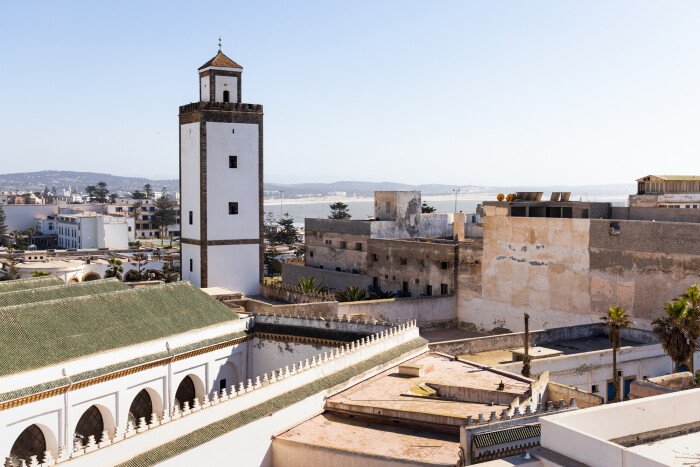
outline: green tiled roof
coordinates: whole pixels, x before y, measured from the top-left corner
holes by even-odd
[[[541,430],[540,423],[517,426],[495,431],[480,433],[473,436],[472,441],[475,447],[479,448],[520,441],[531,438],[540,437]]]
[[[105,279],[72,284],[65,284],[59,280],[60,285],[51,285],[46,287],[42,287],[4,292],[0,292],[0,308],[10,306],[74,297],[129,289],[129,286],[121,282],[117,279]]]
[[[4,402],[10,400],[38,393],[70,384],[75,383],[104,375],[110,373],[158,360],[223,342],[247,336],[247,332],[239,332],[216,337],[172,349],[170,352],[164,351],[137,358],[73,375],[68,378],[66,377],[32,386],[23,388],[8,392],[0,393],[0,402]]]
[[[0,376],[42,367],[93,354],[170,336],[226,322],[237,318],[237,314],[221,303],[187,282],[176,283],[81,296],[0,308]]]
[[[268,400],[211,424],[193,431],[181,437],[139,455],[119,465],[119,467],[138,467],[155,465],[190,450],[238,428],[246,425],[269,415],[322,391],[329,389],[379,365],[383,364],[426,345],[427,341],[422,338],[418,337],[359,363],[349,368],[332,373],[324,377]]]
[[[5,292],[38,288],[63,284],[63,281],[57,277],[53,276],[47,276],[43,277],[23,279],[0,281],[0,293]]]

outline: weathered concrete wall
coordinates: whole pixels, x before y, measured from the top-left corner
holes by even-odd
[[[429,344],[430,350],[444,353],[455,356],[472,354],[489,351],[522,347],[524,343],[524,331],[499,335],[438,342]],[[598,336],[604,334],[604,325],[600,322],[595,324],[555,328],[547,330],[538,330],[530,331],[530,344],[537,346],[545,346],[549,343]],[[628,338],[623,334],[624,339]]]
[[[497,328],[522,329],[522,317],[525,312],[530,314],[532,327],[557,327],[594,322],[594,318],[590,314],[588,235],[590,219],[517,218],[507,217],[504,209],[494,206],[484,206],[497,215],[487,215],[484,220],[483,256],[481,278],[482,293],[480,298],[467,297],[460,300],[458,313],[460,321],[474,324],[477,328],[490,329]]]
[[[576,388],[549,381],[547,384],[545,395],[546,400],[556,401],[563,400],[568,402],[572,397],[576,402],[577,407],[582,408],[594,407],[604,403],[604,398],[600,396],[576,389]]]
[[[260,288],[262,296],[268,298],[279,301],[290,303],[315,303],[321,301],[335,300],[331,293],[316,293],[308,294],[303,292],[293,285],[282,284],[278,286],[261,284]]]
[[[420,328],[443,327],[451,327],[456,325],[456,309],[454,296],[438,297],[406,298],[339,303],[338,314],[348,316],[363,314],[374,319],[392,322],[416,320]]]
[[[371,277],[361,274],[353,274],[312,267],[303,266],[296,264],[282,263],[282,281],[286,284],[295,285],[299,283],[299,279],[303,277],[306,278],[314,277],[316,284],[322,285],[334,290],[342,290],[349,286],[356,286],[360,288],[367,289],[372,283]]]
[[[450,214],[438,213],[431,214],[422,214],[420,218],[414,226],[410,226],[404,223],[391,221],[373,221],[370,225],[372,238],[413,238],[417,237],[452,238],[452,217]]]
[[[263,314],[268,313],[281,315],[302,316],[331,317],[336,317],[337,313],[338,303],[334,301],[330,302],[323,302],[309,303],[272,305],[268,303],[250,298],[235,300],[228,301],[230,304],[243,307],[246,312]]]
[[[666,221],[673,222],[679,222],[700,223],[700,210],[696,209],[691,209],[648,207],[643,207],[633,206],[631,207],[612,207],[612,219],[629,220]]]
[[[649,328],[652,320],[663,313],[664,303],[679,296],[692,284],[700,282],[700,225],[691,223],[670,222],[616,221],[616,234],[611,234],[611,221],[601,220],[592,220],[590,230],[590,281],[591,311],[601,315],[609,305],[621,305],[633,315],[636,325]]]
[[[447,284],[447,294],[454,294],[454,268],[456,243],[448,242],[405,240],[371,239],[369,243],[369,260],[366,275],[376,279],[381,290],[394,292],[400,294],[403,289],[403,283],[406,282],[411,296],[416,297],[427,294],[427,286],[432,286],[432,295],[441,295],[441,284]]]

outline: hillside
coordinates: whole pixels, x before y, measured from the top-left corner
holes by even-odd
[[[484,193],[526,191],[569,191],[578,196],[625,195],[633,193],[635,189],[635,184],[617,184],[574,186],[520,186],[502,187],[467,185],[426,184],[414,185],[391,182],[340,181],[331,183],[301,183],[293,184],[265,183],[265,194],[269,197],[278,197],[281,190],[286,198],[316,195],[324,195],[337,192],[345,192],[349,195],[371,196],[374,191],[389,190],[420,190],[424,195],[451,194],[455,188],[461,188],[460,193]],[[88,185],[93,185],[100,181],[104,181],[111,192],[127,192],[142,188],[146,183],[150,183],[154,190],[159,190],[164,187],[171,192],[179,191],[178,179],[156,180],[139,177],[127,177],[101,173],[66,171],[52,171],[0,174],[0,190],[24,190],[41,191],[45,187],[63,189],[69,186],[82,190]]]

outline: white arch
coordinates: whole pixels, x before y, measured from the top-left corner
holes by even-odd
[[[75,432],[78,423],[87,410],[94,406],[99,410],[103,420],[103,431],[105,430],[112,434],[115,427],[115,418],[110,409],[99,403],[86,405],[79,415],[73,418],[67,442],[71,444],[75,436]],[[99,438],[95,441],[99,442]]]
[[[203,401],[203,397],[205,393],[205,386],[201,378],[193,373],[188,373],[181,378],[178,383],[174,388],[170,405],[172,408],[174,405],[174,401],[177,390],[182,382],[189,376],[192,380],[194,384],[195,390],[195,395],[197,399],[201,402]]]
[[[14,436],[10,439],[10,443],[7,448],[7,453],[4,455],[9,457],[12,447],[22,433],[28,428],[33,425],[36,425],[41,430],[45,440],[46,450],[50,451],[55,456],[58,452],[58,442],[57,437],[53,430],[44,424],[34,422],[26,425],[18,426],[13,434]],[[43,457],[43,452],[41,453],[37,453],[37,457],[40,461]],[[29,459],[24,460],[28,463]]]

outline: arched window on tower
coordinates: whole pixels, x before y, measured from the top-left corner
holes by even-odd
[[[230,93],[228,90],[224,90],[223,93],[223,102],[227,103],[230,102]]]
[[[88,409],[86,410],[79,420],[75,429],[74,437],[74,441],[80,441],[83,445],[87,444],[90,435],[94,436],[97,441],[101,440],[101,435],[104,428],[104,423],[102,415],[99,409],[94,404]]]

